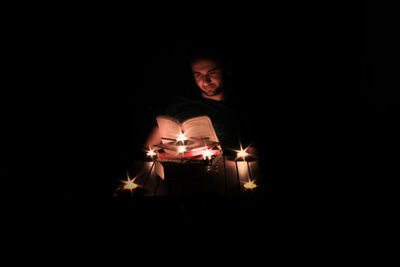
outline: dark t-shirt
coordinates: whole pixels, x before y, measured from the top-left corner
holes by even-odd
[[[239,147],[239,139],[242,143],[249,136],[244,136],[242,128],[243,128],[243,122],[235,108],[231,103],[224,101],[220,101],[199,97],[196,98],[192,97],[177,97],[170,102],[163,115],[173,116],[182,122],[193,117],[205,115],[209,116],[211,120],[220,143],[223,148],[238,149]]]

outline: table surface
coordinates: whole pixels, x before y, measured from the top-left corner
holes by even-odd
[[[116,191],[115,196],[129,193],[133,196],[204,196],[245,196],[257,194],[262,189],[264,185],[258,161],[253,159],[248,161],[239,160],[235,160],[225,155],[220,155],[213,164],[212,171],[205,174],[195,176],[178,178],[172,177],[171,173],[165,172],[165,179],[160,178],[159,173],[159,162],[153,161],[135,161],[129,171],[129,175],[131,178],[135,177],[134,183],[139,186],[131,191],[124,189],[121,185]],[[250,181],[249,179],[258,185],[253,189],[248,189],[243,186]]]

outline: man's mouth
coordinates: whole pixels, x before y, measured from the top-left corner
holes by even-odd
[[[211,85],[209,86],[203,86],[204,91],[205,90],[209,90],[214,88],[216,86]]]

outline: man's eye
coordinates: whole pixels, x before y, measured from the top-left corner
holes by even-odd
[[[211,72],[208,73],[210,74],[216,74],[216,72],[215,71],[211,71]]]

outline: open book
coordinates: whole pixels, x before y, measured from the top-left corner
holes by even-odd
[[[170,140],[176,140],[182,132],[187,138],[207,139],[213,142],[218,142],[218,139],[211,121],[208,116],[200,116],[189,119],[181,123],[177,119],[167,116],[161,115],[156,117],[160,134],[162,138],[162,142],[165,143],[170,142]]]
[[[200,116],[191,118],[180,123],[180,121],[172,117],[161,115],[156,117],[160,134],[162,139],[162,143],[160,146],[166,153],[178,155],[179,154],[184,157],[192,157],[203,152],[201,148],[213,149],[211,148],[217,147],[220,149],[218,142],[219,142],[210,118],[207,116]],[[179,144],[179,139],[183,134],[186,140],[180,143]],[[184,153],[178,149],[183,145],[185,149]]]

